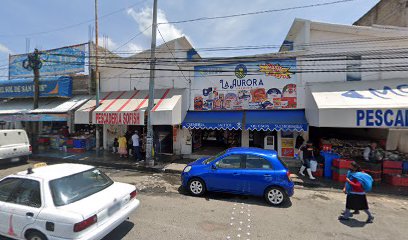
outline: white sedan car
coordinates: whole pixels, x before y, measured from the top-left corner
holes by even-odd
[[[114,182],[101,171],[92,166],[77,164],[56,164],[58,165],[43,166],[8,176],[0,181],[0,235],[23,240],[65,240],[69,239],[82,240],[88,240],[101,239],[127,219],[132,212],[139,206],[140,202],[136,198],[137,193],[135,186],[123,183]]]

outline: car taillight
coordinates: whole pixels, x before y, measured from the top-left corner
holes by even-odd
[[[291,180],[290,176],[291,174],[289,170],[287,172],[287,176],[288,180]]]
[[[29,151],[32,152],[32,146],[30,144],[29,149]]]
[[[137,193],[137,192],[135,189],[134,191],[130,193],[130,199],[132,199],[136,197]]]
[[[97,215],[93,215],[93,216],[81,222],[75,224],[74,227],[74,232],[79,232],[89,227],[95,223],[97,222]]]

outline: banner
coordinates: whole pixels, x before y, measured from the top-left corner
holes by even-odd
[[[24,114],[20,115],[0,115],[0,121],[8,122],[25,121],[35,122],[52,121],[67,121],[68,117],[68,114]]]
[[[192,110],[198,111],[217,110],[245,110],[250,109],[254,110],[267,109],[290,109],[297,108],[297,102],[296,75],[293,73],[296,68],[296,59],[279,59],[281,60],[260,61],[221,65],[203,66],[196,66],[194,80],[192,84]]]
[[[39,84],[40,93],[40,97],[72,97],[72,77],[55,77],[53,78],[40,79]],[[8,80],[0,81],[0,98],[11,98],[16,97],[20,98],[27,97],[34,97],[34,83],[32,79],[16,79],[14,80]]]
[[[45,51],[41,51],[40,57],[43,64],[40,70],[40,76],[59,75],[65,75],[74,73],[85,72],[85,44],[78,45]],[[33,77],[33,71],[23,67],[23,62],[28,58],[28,54],[23,54],[19,55],[11,55],[9,58],[9,78],[11,79],[29,77]]]

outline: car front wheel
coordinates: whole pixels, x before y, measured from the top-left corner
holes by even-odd
[[[198,178],[190,180],[188,185],[188,189],[191,194],[195,196],[201,196],[205,193],[206,189],[204,182],[200,179],[196,179]]]
[[[39,232],[35,231],[33,232],[32,232],[28,234],[26,239],[29,240],[47,240],[46,236]]]
[[[268,204],[276,206],[283,204],[287,199],[288,197],[286,193],[282,188],[276,187],[269,187],[265,192],[265,200],[266,200]]]

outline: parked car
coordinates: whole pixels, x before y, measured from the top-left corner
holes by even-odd
[[[222,152],[215,156],[202,158],[187,165],[181,174],[182,184],[193,196],[202,196],[206,191],[223,192],[227,192],[235,194],[243,194],[248,195],[263,196],[267,202],[272,205],[280,205],[289,199],[294,193],[294,184],[290,178],[290,173],[287,167],[277,156],[276,151],[256,148],[232,148]]]
[[[0,163],[6,163],[22,161],[26,162],[28,160],[29,156],[32,152],[32,150],[26,131],[21,129],[16,130],[0,130]]]
[[[137,193],[135,186],[113,181],[101,171],[92,166],[77,164],[56,164],[58,165],[43,166],[8,176],[0,181],[0,234],[11,238],[25,240],[59,240],[63,239],[90,240],[101,239],[128,218],[131,213],[139,206],[140,202],[136,198]]]

